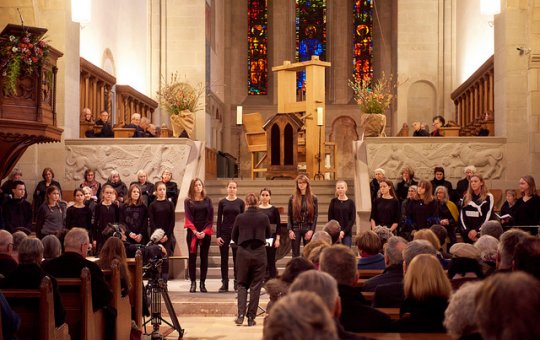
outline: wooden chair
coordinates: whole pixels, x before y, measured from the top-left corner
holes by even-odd
[[[116,329],[116,334],[115,338],[119,340],[122,339],[129,339],[131,330],[131,305],[129,299],[129,295],[122,297],[121,276],[118,260],[113,260],[113,262],[110,270],[103,270],[104,275],[112,290],[113,294],[111,306],[115,308],[117,312],[116,324],[115,331]]]
[[[132,288],[130,292],[130,301],[135,311],[135,324],[142,330],[143,299],[143,259],[142,254],[140,250],[138,250],[134,258],[128,259],[128,269],[130,273],[131,286]]]
[[[66,321],[69,326],[70,335],[72,340],[79,339],[83,340],[104,339],[104,318],[103,311],[99,310],[94,313],[93,309],[91,283],[91,275],[88,268],[83,268],[81,272],[80,278],[57,278],[58,286],[66,314]]]
[[[54,304],[51,280],[47,277],[44,277],[41,282],[40,289],[3,289],[2,291],[9,303],[11,308],[18,314],[21,319],[21,323],[17,335],[19,339],[42,339],[46,340],[61,339],[70,339],[68,324],[64,323],[61,327],[55,328]]]
[[[256,173],[261,172],[265,172],[267,171],[266,167],[262,167],[267,156],[267,143],[266,134],[263,128],[264,123],[261,114],[258,112],[252,113],[244,114],[242,119],[243,121],[243,129],[248,149],[251,154],[251,176],[253,180],[256,176]]]

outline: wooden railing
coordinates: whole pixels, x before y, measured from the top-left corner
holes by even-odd
[[[98,119],[99,113],[103,110],[110,112],[112,108],[112,89],[116,82],[116,78],[110,74],[86,60],[84,58],[80,58],[80,111],[81,113],[83,108],[90,108],[94,121]]]
[[[116,121],[120,126],[130,122],[131,118],[130,118],[133,113],[140,113],[142,117],[147,117],[152,121],[152,114],[158,106],[157,102],[136,90],[128,85],[116,85]]]
[[[494,58],[492,55],[488,60],[461,85],[456,90],[452,92],[451,97],[455,106],[455,118],[457,123],[461,128],[460,134],[465,136],[476,135],[481,128],[485,128],[489,130],[489,135],[494,135]]]

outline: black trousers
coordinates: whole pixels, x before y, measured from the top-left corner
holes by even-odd
[[[238,247],[237,267],[238,269],[237,275],[238,283],[238,315],[247,315],[248,318],[255,318],[259,302],[260,293],[263,283],[266,270],[267,259],[265,246],[262,245],[252,250],[250,247]],[[250,299],[246,314],[247,294],[248,288],[250,292]]]
[[[273,247],[266,247],[267,261],[267,266],[266,277],[269,278],[275,278],[277,275],[276,260],[275,258],[277,249],[276,248],[272,246]]]
[[[200,281],[204,282],[206,279],[208,268],[208,257],[211,240],[211,236],[207,235],[200,241]],[[188,261],[188,268],[189,276],[191,281],[196,281],[196,267],[197,249],[199,246],[199,240],[197,240],[194,253],[193,254],[190,250],[192,238],[195,238],[195,235],[189,230],[187,233],[186,239],[188,247],[189,254]]]
[[[222,282],[228,282],[229,278],[228,274],[229,270],[229,261],[228,263],[229,255],[229,248],[232,248],[233,259],[234,277],[235,281],[237,277],[237,268],[236,264],[237,250],[237,245],[231,246],[230,244],[231,238],[230,234],[227,235],[223,235],[220,237],[224,240],[224,244],[221,246],[219,246],[221,261],[221,274]]]
[[[292,254],[293,257],[297,257],[300,256],[300,243],[302,239],[304,247],[310,241],[306,241],[305,236],[305,234],[310,230],[302,230],[296,229],[294,230],[295,236],[295,240],[291,240]]]

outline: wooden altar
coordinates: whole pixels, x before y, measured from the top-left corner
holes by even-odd
[[[271,118],[263,127],[266,133],[268,154],[270,155],[267,159],[267,165],[266,178],[269,179],[288,177],[289,178],[296,178],[298,171],[299,145],[298,134],[303,125],[302,121],[295,115],[278,113]]]

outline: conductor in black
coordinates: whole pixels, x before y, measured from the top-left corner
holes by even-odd
[[[267,215],[259,211],[257,197],[253,192],[246,196],[245,202],[248,209],[237,216],[232,231],[232,240],[238,245],[237,260],[238,300],[238,315],[235,321],[236,325],[242,325],[246,313],[247,293],[248,287],[250,292],[250,299],[247,311],[248,322],[248,326],[254,326],[259,301],[259,297],[266,271],[267,259],[265,247],[267,238],[271,236],[270,222]]]

